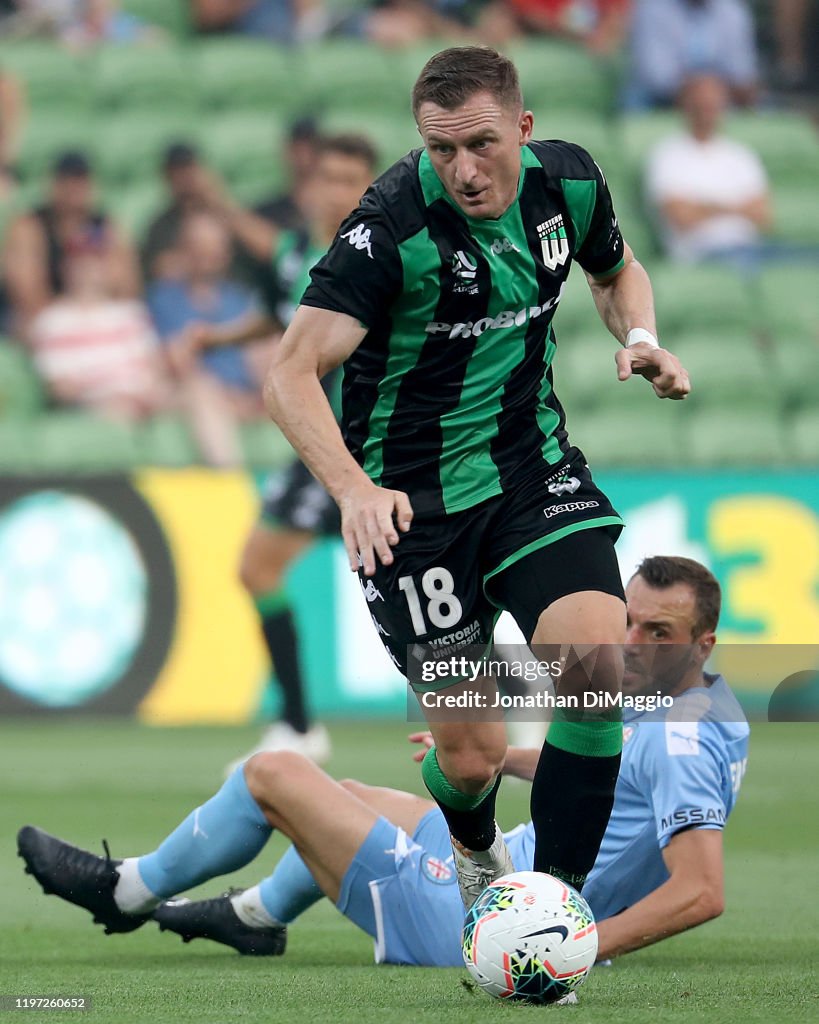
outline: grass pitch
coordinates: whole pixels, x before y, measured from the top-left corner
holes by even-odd
[[[819,861],[819,730],[815,725],[755,725],[749,768],[737,808],[727,828],[727,911],[718,921],[618,961],[612,969],[595,968],[575,1008],[540,1008],[496,1003],[467,986],[465,971],[373,966],[371,941],[325,902],[310,910],[290,931],[288,953],[281,959],[245,959],[223,947],[200,941],[187,945],[149,925],[130,935],[106,937],[85,912],[43,895],[16,855],[15,835],[20,824],[33,823],[88,849],[100,850],[100,838],[108,838],[115,858],[147,852],[194,807],[219,787],[223,765],[256,739],[252,729],[154,729],[118,722],[6,722],[0,726],[0,996],[87,995],[94,1001],[88,1013],[35,1011],[24,1019],[87,1021],[91,1024],[194,1021],[198,1024],[309,1022],[372,1024],[534,1020],[551,1013],[594,1024],[657,1022],[819,1022],[816,968],[819,945],[819,902],[816,898]],[[332,727],[335,755],[330,768],[335,775],[419,790],[419,776],[404,740],[406,724],[346,723]],[[266,874],[284,846],[275,836],[258,860],[234,876],[209,883],[197,895],[216,895],[229,884],[251,884]],[[506,782],[500,801],[502,824],[509,826],[526,817],[528,786]],[[23,1018],[21,1011],[0,1012],[0,1021]]]

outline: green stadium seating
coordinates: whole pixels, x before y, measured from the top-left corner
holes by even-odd
[[[422,145],[421,139],[410,116],[399,118],[384,113],[371,113],[363,121],[360,109],[351,109],[333,108],[326,113],[321,122],[323,131],[333,133],[340,132],[347,133],[362,134],[374,144],[378,152],[380,170],[385,169],[409,151]]]
[[[12,339],[0,338],[0,418],[4,419],[29,417],[38,413],[43,405],[43,394],[38,375],[28,355]]]
[[[541,126],[547,124],[551,111],[579,110],[594,111],[604,115],[612,111],[614,103],[615,82],[612,70],[581,47],[553,41],[533,39],[524,43],[517,43],[509,47],[509,55],[517,65],[526,106],[532,109]]]
[[[183,419],[168,415],[153,417],[137,428],[137,442],[140,464],[150,466],[164,466],[181,467],[201,462],[201,456],[187,424]]]
[[[293,457],[293,450],[278,428],[268,421],[261,421],[241,424],[241,443],[245,464],[253,468],[268,471],[286,465]]]
[[[814,470],[819,466],[819,409],[814,407],[801,410],[786,421],[786,427],[789,447],[793,460],[805,464],[811,465]]]
[[[786,336],[776,339],[773,352],[779,386],[789,407],[816,407],[819,400],[819,319],[814,326],[814,338]]]
[[[712,264],[693,266],[665,263],[652,266],[651,275],[659,330],[663,336],[699,329],[720,329],[752,331],[754,321],[750,287],[742,277],[731,269]]]
[[[776,340],[794,338],[801,340],[819,340],[819,263],[801,265],[789,263],[769,266],[763,269],[755,280],[753,290],[756,316],[766,332]]]
[[[680,429],[681,420],[688,420],[680,403],[661,403],[654,398],[654,407],[589,410],[581,416],[575,415],[568,421],[571,440],[581,448],[595,470],[603,467],[652,469],[683,466],[688,460],[685,435]]]
[[[95,472],[125,469],[139,464],[139,452],[135,427],[99,418],[80,411],[57,411],[33,420],[27,432],[27,448],[29,461],[41,471]]]
[[[48,172],[56,156],[66,149],[80,149],[92,154],[94,147],[94,125],[90,116],[79,117],[56,113],[31,115],[25,130],[19,162],[21,174],[25,183],[39,182]]]
[[[234,112],[210,120],[203,140],[205,156],[234,189],[251,183],[254,188],[266,182],[268,192],[280,186],[284,182],[285,172],[280,156],[284,130],[283,122],[275,115],[259,112]]]
[[[5,67],[19,76],[25,86],[26,99],[34,117],[59,111],[68,116],[75,111],[86,111],[90,110],[91,96],[92,71],[90,59],[76,56],[52,43],[16,41],[0,44],[0,67]]]
[[[555,314],[555,330],[559,344],[562,338],[572,337],[578,333],[590,334],[603,328],[587,282],[582,270],[578,267],[573,267],[570,273]]]
[[[155,112],[139,110],[113,114],[98,119],[94,143],[96,158],[95,163],[108,186],[147,184],[157,180],[163,151],[169,143],[176,141],[199,142],[200,126],[180,111],[172,110]]]
[[[125,11],[138,17],[147,23],[163,29],[179,40],[184,41],[190,33],[189,6],[189,0],[123,0],[122,6]]]
[[[407,119],[411,118],[409,93],[400,74],[396,74],[395,64],[399,62],[386,51],[362,42],[334,40],[305,47],[299,53],[297,76],[294,80],[294,91],[303,111],[322,114],[336,107],[343,108],[358,107],[360,114],[359,130],[366,130],[369,113],[388,113]]]
[[[37,471],[36,452],[32,448],[32,432],[31,423],[37,421],[29,421],[25,419],[0,417],[0,473],[28,473]]]
[[[744,466],[760,468],[778,464],[787,459],[786,437],[782,421],[774,408],[762,405],[744,409],[729,407],[701,410],[688,421],[687,446],[691,463],[698,466]]]
[[[301,101],[301,90],[296,87],[299,72],[292,52],[264,42],[237,38],[201,42],[195,49],[194,64],[200,100],[204,111],[226,111],[239,108],[284,116],[298,109]]]
[[[817,185],[819,173],[812,183],[794,184],[775,186],[773,190],[774,222],[773,233],[775,237],[788,242],[808,245],[813,248],[815,260],[819,254],[819,202],[817,202]]]
[[[125,230],[131,240],[140,241],[151,221],[167,202],[167,197],[158,181],[124,188],[122,187],[110,188],[102,193],[105,207]]]
[[[726,125],[726,134],[746,144],[760,156],[772,181],[775,186],[791,184],[816,187],[816,183],[819,178],[819,133],[808,117],[799,113],[781,111],[753,112],[733,115]]]
[[[172,109],[177,112],[187,111],[192,115],[196,108],[197,94],[195,70],[187,48],[168,45],[130,48],[112,46],[101,49],[94,59],[94,94],[98,108],[115,111],[137,109],[152,112]]]
[[[777,410],[781,408],[783,396],[771,362],[765,358],[758,345],[751,336],[715,326],[698,332],[664,337],[665,344],[678,357],[690,376],[692,388],[690,398],[685,401],[700,407],[706,406],[751,411],[761,408]]]

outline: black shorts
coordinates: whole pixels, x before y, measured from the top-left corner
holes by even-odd
[[[624,596],[613,545],[624,524],[604,494],[594,484],[583,454],[573,447],[564,461],[546,476],[532,479],[513,493],[493,497],[472,508],[443,517],[415,516],[411,528],[394,549],[394,563],[386,567],[377,562],[374,576],[367,578],[360,572],[360,582],[377,631],[393,662],[404,674],[408,674],[408,647],[418,644],[444,659],[471,645],[488,645],[500,610],[510,610],[529,641],[542,610],[559,597],[589,589]]]
[[[261,512],[261,521],[272,529],[286,529],[309,532],[319,535],[339,535],[341,523],[340,515],[337,504],[300,461],[295,461],[283,471],[270,477],[265,486]]]

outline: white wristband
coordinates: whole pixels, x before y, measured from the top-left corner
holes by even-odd
[[[625,347],[627,348],[642,342],[649,344],[652,348],[660,348],[657,338],[652,333],[645,329],[641,328],[634,328],[629,331],[626,337]]]

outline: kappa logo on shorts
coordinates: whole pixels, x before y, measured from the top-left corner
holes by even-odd
[[[371,240],[371,231],[362,224],[359,224],[344,234],[340,235],[340,239],[346,239],[350,245],[359,251],[365,250],[369,258],[373,259]]]
[[[422,872],[427,879],[436,884],[443,885],[453,884],[456,879],[455,872],[447,863],[436,857],[424,853],[421,859],[421,866]]]
[[[551,518],[563,513],[586,510],[587,509],[598,507],[600,503],[595,500],[587,500],[567,503],[551,506],[543,509],[544,514],[547,518]]]
[[[370,613],[373,622],[379,636],[390,637],[391,635],[382,625],[379,621],[374,614]]]
[[[383,596],[380,591],[376,588],[372,579],[368,579],[366,585],[362,584],[362,589],[365,597],[369,604],[379,598],[383,603]]]

